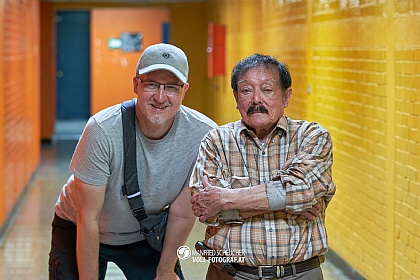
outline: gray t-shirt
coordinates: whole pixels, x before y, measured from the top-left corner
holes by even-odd
[[[100,242],[113,245],[121,245],[133,243],[145,239],[140,233],[139,223],[133,216],[126,197],[122,195],[121,187],[124,181],[123,160],[123,140],[121,110],[121,103],[101,111],[90,118],[74,152],[70,168],[75,177],[89,184],[96,185],[106,185],[106,191],[104,204],[99,220]],[[181,106],[170,130],[163,139],[155,140],[149,139],[142,134],[136,121],[137,143],[137,166],[140,189],[147,213],[156,213],[174,200],[184,186],[188,186],[190,176],[197,156],[200,143],[205,134],[212,128],[218,125],[204,115],[188,107]],[[60,217],[76,223],[76,212],[72,177],[68,182],[63,188],[56,205],[55,212]]]

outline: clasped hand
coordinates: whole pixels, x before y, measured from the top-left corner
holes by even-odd
[[[205,222],[209,217],[213,217],[223,209],[223,193],[230,190],[211,185],[207,176],[202,177],[203,189],[197,190],[193,193],[190,199],[191,204],[194,215],[198,217],[200,222]]]

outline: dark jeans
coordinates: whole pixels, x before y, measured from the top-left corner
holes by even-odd
[[[160,253],[156,251],[145,241],[141,241],[136,243],[119,246],[100,244],[99,259],[99,280],[105,279],[108,261],[114,262],[122,271],[127,279],[132,280],[153,280],[156,275],[156,271],[160,258]],[[49,280],[79,279],[76,256],[76,225],[55,215],[52,225],[52,233],[51,248],[49,262]],[[174,270],[182,280],[184,279],[179,262],[178,260]]]

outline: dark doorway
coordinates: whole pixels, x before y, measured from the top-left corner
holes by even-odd
[[[90,117],[90,23],[90,13],[83,11],[60,11],[56,13],[57,39],[57,120],[83,119],[86,120]]]

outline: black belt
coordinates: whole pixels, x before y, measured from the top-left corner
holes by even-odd
[[[265,277],[273,277],[280,278],[289,276],[306,271],[319,267],[322,262],[323,264],[325,257],[322,255],[298,263],[283,265],[266,266],[262,266],[254,267],[241,265],[234,263],[231,264],[235,269],[246,273],[256,275],[260,277],[260,278]]]

